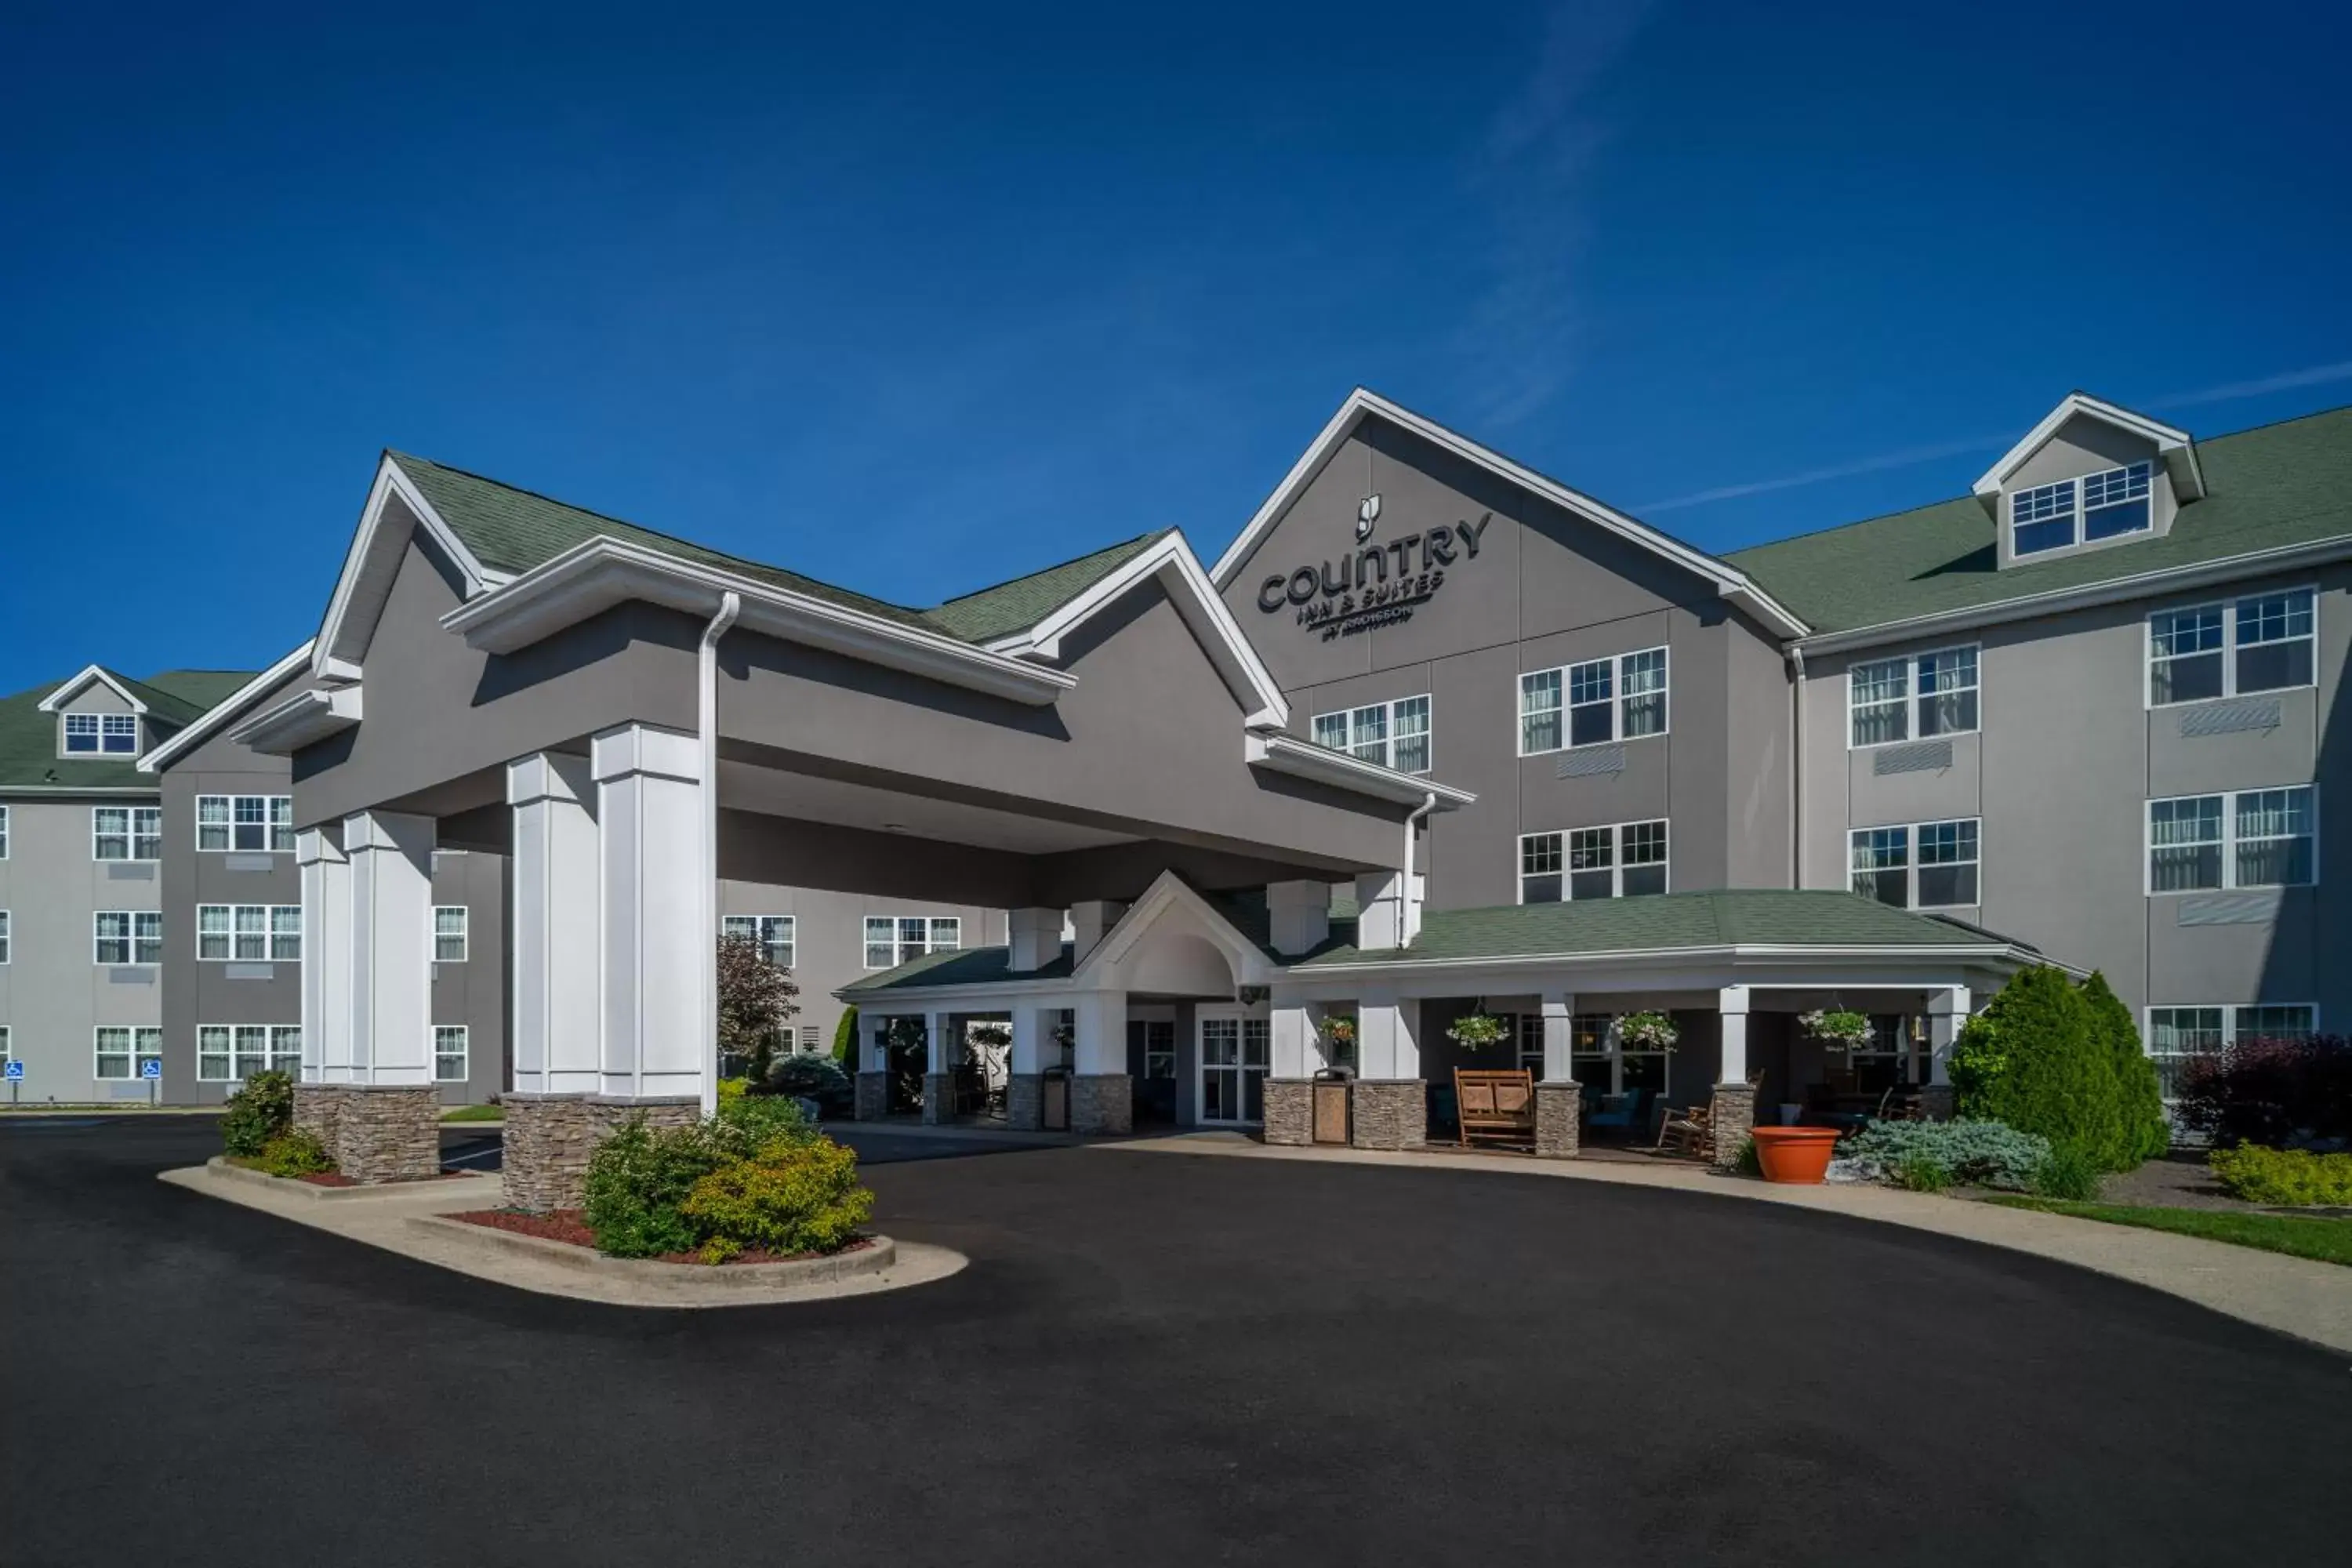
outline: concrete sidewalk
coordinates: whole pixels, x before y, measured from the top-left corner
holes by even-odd
[[[1436,1152],[1379,1152],[1342,1148],[1269,1147],[1236,1133],[1199,1133],[1095,1145],[1107,1150],[1360,1164],[1599,1182],[1798,1207],[1924,1230],[2063,1262],[2157,1289],[2235,1318],[2338,1352],[2352,1353],[2352,1268],[2170,1233],[1864,1184],[1781,1185],[1681,1165]]]

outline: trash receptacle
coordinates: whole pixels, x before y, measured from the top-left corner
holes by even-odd
[[[1311,1140],[1314,1143],[1345,1145],[1351,1142],[1350,1075],[1343,1068],[1324,1068],[1315,1073],[1311,1091]]]
[[[1068,1131],[1070,1124],[1069,1069],[1056,1067],[1046,1068],[1042,1077],[1041,1092],[1041,1125],[1046,1131]]]

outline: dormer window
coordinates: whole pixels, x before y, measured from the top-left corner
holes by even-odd
[[[138,721],[135,715],[69,713],[63,716],[63,753],[68,755],[135,755],[138,749]]]
[[[2021,557],[2145,531],[2152,525],[2150,489],[2152,463],[2146,461],[2017,491],[2011,497],[2012,555]]]

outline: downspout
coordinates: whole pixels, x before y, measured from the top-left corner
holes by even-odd
[[[1801,645],[1791,644],[1787,654],[1793,674],[1794,738],[1791,765],[1792,809],[1794,816],[1791,888],[1802,889],[1806,850],[1806,818],[1803,797],[1806,738],[1805,668],[1804,652]]]
[[[701,1111],[706,1116],[715,1113],[718,1103],[719,1044],[717,1035],[719,1006],[716,967],[717,947],[718,790],[717,645],[739,617],[741,606],[738,593],[724,593],[716,615],[706,628],[698,646],[698,692],[702,844],[702,875],[700,879],[700,924],[706,947],[700,962],[699,1022],[706,1060],[700,1080]]]
[[[1402,880],[1399,891],[1399,948],[1408,948],[1418,927],[1413,917],[1413,864],[1416,825],[1433,810],[1438,799],[1433,791],[1425,794],[1423,803],[1404,819]]]

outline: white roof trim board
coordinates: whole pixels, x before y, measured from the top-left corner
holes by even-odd
[[[383,458],[320,630],[312,644],[312,673],[323,679],[356,679],[406,545],[406,537],[385,534],[381,523],[386,502],[395,495],[460,573],[467,598],[509,582],[509,575],[488,569],[473,555],[388,453]]]
[[[157,773],[236,716],[254,700],[303,666],[310,658],[314,643],[306,641],[137,761],[140,772]]]
[[[1247,727],[1280,729],[1288,723],[1288,706],[1276,683],[1232,616],[1181,533],[1171,533],[1076,595],[1027,630],[988,645],[990,650],[1015,657],[1059,658],[1062,642],[1069,634],[1143,581],[1156,578],[1243,707]]]
[[[1217,588],[1228,587],[1260,542],[1364,419],[1375,416],[1655,553],[1708,581],[1721,597],[1743,603],[1766,624],[1784,636],[1803,636],[1810,628],[1738,568],[1684,543],[1580,492],[1575,491],[1466,437],[1359,386],[1349,396],[1216,563],[1212,575]]]
[[[362,716],[362,689],[357,684],[331,689],[307,689],[272,705],[230,732],[230,739],[266,754],[286,756],[360,722]]]
[[[149,711],[149,706],[121,685],[112,674],[95,663],[86,667],[47,696],[37,707],[40,712],[57,712],[75,695],[92,682],[103,684],[128,704],[133,713],[143,715]]]
[[[2094,419],[2153,443],[2171,477],[2176,496],[2182,500],[2201,499],[2206,492],[2193,441],[2189,433],[2080,392],[2074,392],[2063,400],[1973,483],[1972,493],[1990,509],[1997,507],[1999,497],[2009,478],[2036,453],[2069,421],[2079,416]]]
[[[1246,738],[1246,761],[1252,764],[1396,803],[1416,805],[1433,797],[1435,810],[1452,810],[1475,803],[1476,794],[1420,775],[1403,773],[1336,750],[1282,734],[1252,733]]]

